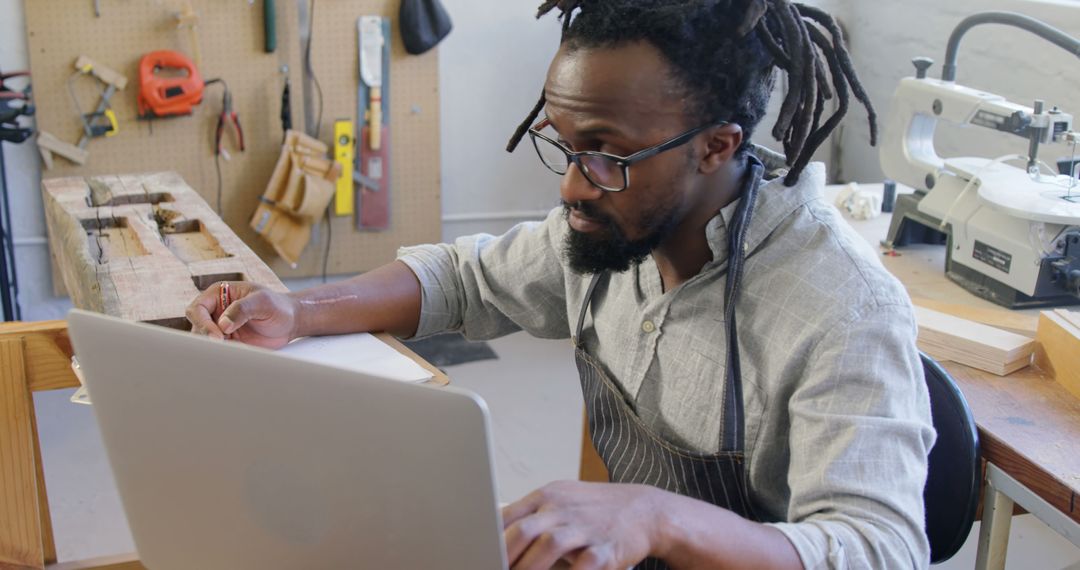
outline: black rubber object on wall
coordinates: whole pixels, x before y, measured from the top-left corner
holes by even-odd
[[[402,0],[399,17],[401,35],[407,52],[414,55],[419,55],[429,50],[439,43],[452,30],[452,23],[448,14],[439,0]]]

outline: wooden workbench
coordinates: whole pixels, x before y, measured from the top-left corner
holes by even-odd
[[[1077,449],[1080,438],[1080,401],[1044,372],[1031,366],[1003,377],[948,361],[942,365],[957,382],[973,411],[979,430],[981,451],[984,459],[998,466],[1071,519],[1080,523],[1080,506],[1077,495],[1080,490],[1080,454]]]

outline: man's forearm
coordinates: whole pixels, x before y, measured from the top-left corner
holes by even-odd
[[[659,552],[655,553],[671,567],[679,569],[714,568],[737,569],[783,569],[802,570],[803,566],[797,552],[785,535],[775,528],[745,519],[732,512],[707,503],[664,491],[662,522],[660,526]]]
[[[384,331],[402,337],[409,337],[415,334],[419,321],[421,305],[421,290],[419,282],[414,273],[402,261],[396,261],[344,281],[318,286],[289,294],[298,302],[297,327],[297,336],[303,336]]]

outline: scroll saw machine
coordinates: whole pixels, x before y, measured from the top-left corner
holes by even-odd
[[[879,161],[886,176],[916,189],[915,193],[898,197],[886,245],[896,247],[912,243],[947,243],[946,276],[980,297],[1010,308],[1027,308],[1080,303],[1080,183],[1077,179],[1077,145],[1080,135],[1074,128],[1072,115],[1037,100],[1032,107],[1012,103],[997,95],[959,85],[955,82],[957,49],[962,35],[973,26],[990,23],[1010,25],[1028,30],[1080,57],[1080,41],[1046,24],[1023,15],[1004,12],[989,12],[968,17],[955,29],[949,41],[941,80],[926,77],[933,60],[915,58],[916,77],[903,78],[895,94]],[[939,121],[1003,132],[1028,140],[1027,156],[941,158],[934,149],[934,132]],[[1039,145],[1055,143],[1069,145],[1073,151],[1064,175],[1040,172]],[[1027,162],[1017,167],[1007,163],[1016,160]]]

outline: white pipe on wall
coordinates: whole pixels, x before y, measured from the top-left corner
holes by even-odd
[[[518,220],[542,220],[546,218],[550,211],[538,210],[532,210],[530,211],[508,211],[454,214],[444,214],[441,219],[445,223],[489,221]]]

